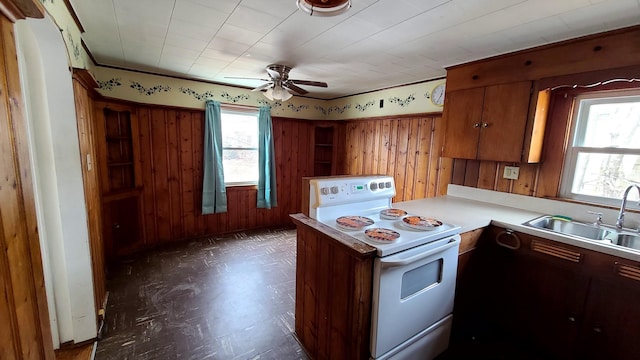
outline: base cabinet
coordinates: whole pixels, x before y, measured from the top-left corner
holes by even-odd
[[[634,334],[640,334],[640,291],[640,274],[634,279],[619,274],[640,272],[639,264],[604,254],[496,227],[489,227],[483,234],[482,238],[466,273],[474,275],[472,281],[464,281],[457,294],[467,296],[454,313],[461,314],[456,331],[459,336],[488,337],[496,333],[537,352],[546,359],[640,359],[640,345]]]

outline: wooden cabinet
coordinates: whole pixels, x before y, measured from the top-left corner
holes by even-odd
[[[475,274],[473,281],[467,281],[457,294],[464,294],[466,298],[457,311],[464,316],[457,332],[465,336],[479,336],[498,331],[513,342],[538,351],[545,358],[572,359],[640,359],[640,346],[633,335],[640,333],[640,293],[640,264],[592,251],[521,233],[507,231],[497,227],[490,227],[484,232],[475,261],[467,272]]]
[[[443,156],[453,158],[517,162],[521,160],[529,109],[529,105],[532,85],[530,81],[519,82],[453,91],[446,94],[443,118],[445,126],[445,140],[443,150]]]
[[[335,174],[335,163],[336,165],[335,156],[336,156],[335,149],[335,137],[334,135],[335,131],[333,126],[316,126],[314,130],[313,157],[314,165],[314,176],[327,176]]]
[[[99,153],[98,160],[100,167],[101,189],[102,187],[103,229],[106,258],[108,259],[127,254],[142,248],[144,241],[143,232],[141,228],[141,218],[142,208],[140,200],[141,189],[139,143],[139,131],[135,107],[115,103],[97,102],[95,108],[95,116],[98,121],[96,128],[96,135]]]

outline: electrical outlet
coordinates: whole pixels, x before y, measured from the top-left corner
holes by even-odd
[[[519,167],[509,166],[505,166],[504,171],[503,177],[507,179],[510,179],[517,180],[519,176]]]

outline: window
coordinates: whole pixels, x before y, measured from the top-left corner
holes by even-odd
[[[221,121],[224,175],[225,181],[225,186],[257,184],[258,180],[258,111],[227,110],[223,108],[221,111]]]
[[[617,205],[628,185],[640,182],[640,90],[622,92],[581,95],[576,98],[571,136],[565,159],[565,168],[562,180],[561,195],[566,198],[606,204]],[[629,198],[634,204],[639,200],[637,194],[632,192]]]

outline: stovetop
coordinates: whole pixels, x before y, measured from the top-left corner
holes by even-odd
[[[347,230],[341,227],[337,226],[336,220],[339,216],[326,218],[319,221],[324,224],[353,237],[362,242],[369,244],[377,249],[377,256],[382,257],[386,256],[457,234],[460,232],[460,227],[455,225],[446,223],[432,230],[417,230],[406,226],[400,218],[396,220],[381,219],[379,213],[381,209],[374,210],[340,214],[340,216],[364,216],[373,220],[374,224],[367,226],[360,230]],[[387,244],[371,241],[365,236],[364,231],[370,228],[384,228],[393,230],[399,233],[400,237],[392,242]],[[411,216],[411,213],[406,216]]]

